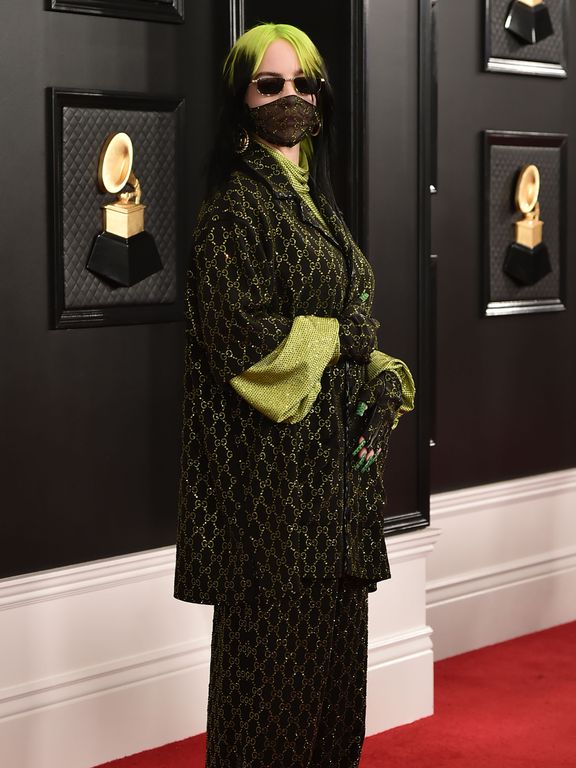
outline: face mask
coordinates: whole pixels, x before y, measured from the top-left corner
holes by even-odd
[[[320,125],[320,114],[316,106],[296,95],[290,95],[248,110],[251,124],[256,135],[274,145],[292,147],[301,141],[307,134],[317,131]]]

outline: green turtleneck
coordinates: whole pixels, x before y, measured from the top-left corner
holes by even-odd
[[[304,152],[300,151],[300,165],[297,165],[286,157],[283,153],[265,144],[256,138],[257,143],[269,152],[279,163],[286,174],[293,188],[300,196],[317,219],[327,228],[327,225],[310,194],[308,181],[309,173],[308,158]]]

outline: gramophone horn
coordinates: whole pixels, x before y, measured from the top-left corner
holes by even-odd
[[[540,185],[540,175],[537,166],[532,164],[524,166],[521,170],[516,188],[516,204],[518,209],[525,214],[533,210],[538,200]]]
[[[125,132],[111,133],[104,143],[99,157],[98,180],[101,191],[115,194],[121,191],[126,184],[131,174],[133,162],[133,146],[130,138]]]

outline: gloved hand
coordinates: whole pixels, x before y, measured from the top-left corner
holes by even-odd
[[[352,456],[355,460],[354,468],[365,472],[380,456],[384,461],[387,453],[389,436],[398,411],[403,404],[402,385],[398,376],[393,370],[383,370],[376,376],[362,387],[355,402],[351,406],[350,422],[353,439],[356,443],[353,447]]]
[[[380,325],[379,321],[362,313],[357,307],[346,312],[339,321],[340,356],[354,361],[358,363],[367,363],[371,353],[377,346],[377,337],[376,332]]]

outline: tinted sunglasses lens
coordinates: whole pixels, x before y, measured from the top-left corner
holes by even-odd
[[[321,86],[321,82],[319,78],[302,76],[294,78],[294,84],[299,93],[306,95],[314,95],[318,93]]]
[[[278,77],[264,77],[257,79],[257,88],[260,94],[265,95],[275,95],[281,92],[284,86],[284,78]]]

